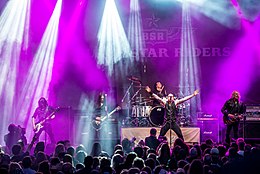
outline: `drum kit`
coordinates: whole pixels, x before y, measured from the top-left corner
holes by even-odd
[[[131,105],[130,104],[129,108],[131,112],[124,125],[124,126],[131,127],[148,127],[152,126],[159,127],[163,126],[165,122],[165,108],[162,106],[153,106],[152,107],[154,98],[152,97],[148,97],[145,95],[141,95],[141,90],[145,88],[146,87],[141,85],[141,80],[140,80],[136,77],[131,76],[127,78],[132,82],[130,86],[129,86],[125,95],[122,100],[122,103],[125,99],[127,94],[130,94],[130,88],[134,87],[138,89],[130,98],[129,96],[129,102]],[[186,104],[184,103],[178,106],[177,107],[177,121],[180,125],[181,126],[186,126],[188,121],[187,122],[186,109]],[[133,86],[136,85],[137,83],[137,86]]]

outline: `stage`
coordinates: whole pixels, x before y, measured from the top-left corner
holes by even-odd
[[[151,127],[137,127],[133,128],[121,128],[121,142],[124,138],[128,138],[130,141],[134,136],[136,139],[135,143],[136,142],[137,143],[141,140],[142,140],[146,139],[144,138],[150,135],[150,131]],[[181,131],[182,131],[184,137],[184,141],[188,144],[191,144],[200,143],[200,128],[198,127],[181,127]],[[172,132],[172,142],[173,142],[178,138],[174,131],[171,130]],[[166,135],[169,143],[170,137],[170,129]],[[157,136],[159,135],[160,129],[161,128],[156,128],[157,130]]]

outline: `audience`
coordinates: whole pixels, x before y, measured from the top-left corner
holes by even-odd
[[[99,143],[94,143],[91,149],[86,149],[82,144],[74,148],[69,141],[59,141],[52,153],[46,153],[44,141],[37,143],[32,154],[28,152],[24,152],[25,147],[20,141],[11,147],[11,155],[4,151],[4,147],[0,147],[0,173],[3,174],[76,174],[164,174],[231,174],[258,173],[260,170],[260,151],[259,147],[247,144],[242,137],[229,145],[216,144],[210,139],[200,145],[198,144],[188,146],[182,139],[176,139],[172,148],[170,148],[166,140],[157,145],[155,140],[156,136],[156,129],[152,128],[150,132],[151,141],[146,139],[145,144],[139,143],[134,147],[133,141],[126,139],[122,139],[122,144],[118,144],[114,146],[114,150],[111,155],[104,151]],[[87,151],[91,154],[87,157]]]
[[[156,150],[160,143],[161,142],[157,139],[156,135],[157,131],[155,128],[151,128],[150,131],[150,136],[145,138],[145,145],[149,147],[151,149],[152,149]]]

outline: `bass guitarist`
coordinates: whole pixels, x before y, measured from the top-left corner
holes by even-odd
[[[53,107],[48,105],[47,100],[43,97],[41,97],[38,101],[38,106],[35,111],[32,117],[32,123],[35,134],[35,137],[39,138],[40,134],[41,136],[42,131],[45,131],[48,135],[50,139],[52,144],[55,144],[54,133],[53,135],[52,128],[50,122],[50,120],[54,118],[56,113],[58,109],[53,108]]]
[[[221,110],[222,113],[224,114],[223,119],[224,123],[227,125],[225,142],[228,144],[230,144],[230,134],[233,127],[234,139],[236,139],[238,138],[238,130],[239,122],[243,117],[244,112],[245,114],[246,109],[245,105],[240,101],[240,93],[237,91],[233,91],[230,99],[226,101],[224,105]]]

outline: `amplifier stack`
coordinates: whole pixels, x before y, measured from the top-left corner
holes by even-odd
[[[257,104],[251,105],[247,104],[246,107],[246,113],[244,116],[244,121],[243,119],[240,123],[239,136],[245,138],[245,140],[250,141],[250,140],[255,141],[260,141],[260,104],[256,105]]]
[[[246,108],[245,120],[248,121],[260,121],[260,105],[247,105]]]

